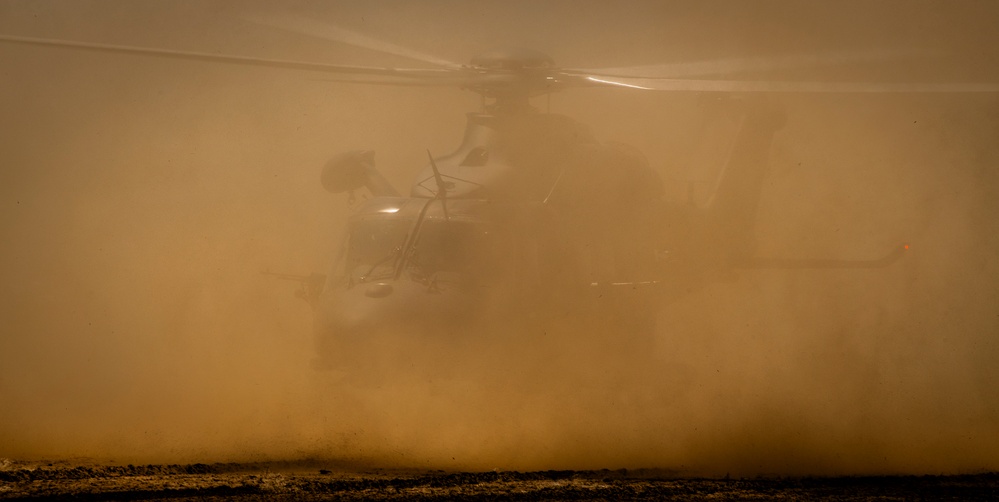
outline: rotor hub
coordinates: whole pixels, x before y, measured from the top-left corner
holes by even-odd
[[[498,48],[477,55],[471,59],[469,69],[477,74],[462,87],[496,101],[486,109],[496,112],[521,112],[530,110],[529,98],[553,92],[558,81],[555,75],[555,62],[550,56],[537,50],[521,48]]]
[[[470,61],[471,67],[492,70],[507,70],[516,71],[555,68],[555,61],[546,54],[536,50],[523,48],[497,48],[474,56]]]

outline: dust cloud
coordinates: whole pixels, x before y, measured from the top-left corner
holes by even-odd
[[[788,118],[774,142],[756,228],[760,257],[865,259],[880,256],[903,241],[912,248],[899,264],[876,270],[744,270],[660,306],[655,347],[641,359],[566,364],[559,344],[504,348],[488,356],[503,372],[478,373],[459,350],[449,354],[468,372],[433,382],[390,375],[377,386],[354,386],[308,367],[313,354],[309,305],[293,298],[295,286],[260,274],[261,269],[298,274],[328,270],[347,216],[347,203],[322,191],[318,169],[337,152],[374,148],[380,170],[399,188],[405,188],[430,151],[444,153],[458,146],[466,112],[477,109],[478,97],[457,90],[371,87],[322,82],[323,75],[0,44],[5,75],[0,84],[0,227],[3,236],[0,359],[0,456],[14,458],[92,458],[117,462],[161,462],[334,459],[379,465],[455,469],[514,469],[660,467],[707,475],[890,473],[949,473],[999,469],[999,257],[997,253],[999,98],[993,95],[776,96]],[[901,55],[893,61],[757,73],[752,78],[906,79],[996,81],[996,7],[986,2],[906,2],[803,4],[799,2],[635,2],[629,3],[437,2],[295,3],[289,10],[459,62],[495,45],[512,44],[542,49],[566,67],[601,67],[798,54],[852,53],[887,48]],[[409,64],[392,57],[247,23],[244,17],[279,14],[272,5],[240,2],[6,2],[0,3],[0,33],[371,66]],[[645,153],[680,203],[688,181],[704,175],[694,161],[703,116],[697,95],[581,90],[552,96],[551,109],[589,124],[599,139],[629,142]]]

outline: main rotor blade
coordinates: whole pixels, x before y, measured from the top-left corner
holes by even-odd
[[[852,52],[842,52],[808,55],[802,54],[752,58],[732,58],[691,62],[656,64],[622,67],[591,69],[565,69],[566,73],[575,73],[583,75],[603,75],[619,77],[650,78],[666,78],[704,77],[715,75],[728,75],[751,72],[794,69],[824,67],[847,64],[867,63],[908,58],[918,56],[908,51],[890,50],[871,50],[860,53]],[[922,53],[917,55],[923,57],[933,54]]]
[[[457,87],[462,88],[475,81],[459,76],[450,77],[418,78],[411,78],[404,75],[379,76],[375,75],[353,75],[345,74],[341,76],[319,78],[315,80],[331,82],[408,87],[427,87],[440,86]]]
[[[677,79],[636,78],[596,75],[582,76],[577,75],[563,81],[564,87],[620,87],[644,90],[691,92],[798,93],[976,93],[999,92],[999,83],[878,83],[862,82],[768,81],[712,80]]]
[[[446,68],[459,69],[461,65],[447,60],[373,38],[330,24],[321,22],[311,19],[292,16],[279,16],[266,18],[256,17],[244,17],[244,20],[258,24],[277,28],[296,33],[345,44],[415,60]]]
[[[192,52],[119,45],[62,40],[0,35],[0,42],[77,49],[110,53],[146,55],[176,59],[215,62],[243,65],[360,75],[375,75],[413,79],[452,79],[457,71],[448,69],[383,68],[340,65],[299,61],[269,59],[230,55]]]

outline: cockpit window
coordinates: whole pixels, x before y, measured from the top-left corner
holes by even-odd
[[[372,219],[355,222],[351,227],[348,239],[346,270],[352,281],[361,282],[387,278],[393,275],[395,265],[402,252],[412,222],[407,220]]]
[[[467,204],[455,203],[446,214],[443,202],[425,198],[422,211],[374,213],[358,217],[351,221],[336,276],[344,278],[349,285],[396,278],[396,273],[401,273],[405,279],[424,283],[431,287],[453,284],[490,286],[500,284],[509,278],[511,265],[519,255],[515,243],[520,241],[509,234],[507,227],[468,214]]]

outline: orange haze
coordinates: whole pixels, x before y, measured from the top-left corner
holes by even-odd
[[[21,459],[87,457],[120,462],[175,462],[319,458],[445,469],[514,469],[660,467],[707,474],[949,473],[999,469],[999,146],[999,97],[992,95],[782,95],[788,123],[775,140],[757,228],[761,256],[869,259],[907,241],[912,247],[900,263],[878,270],[746,271],[661,307],[653,363],[598,365],[599,373],[559,364],[556,346],[542,365],[523,366],[511,355],[506,379],[467,374],[433,383],[388,375],[389,386],[353,388],[311,368],[310,307],[293,297],[294,285],[263,276],[260,269],[293,273],[326,272],[344,227],[347,202],[322,190],[318,171],[328,158],[348,149],[375,149],[379,168],[397,187],[405,187],[431,151],[442,154],[459,145],[465,112],[478,109],[478,97],[460,90],[332,84],[311,73],[0,44],[0,238],[0,456]],[[499,44],[542,49],[563,66],[588,68],[785,55],[891,52],[891,62],[762,72],[751,78],[896,79],[998,81],[999,9],[991,2],[830,2],[764,1],[588,2],[296,2],[286,9],[267,2],[5,1],[0,4],[0,33],[263,57],[380,66],[415,64],[410,61],[249,23],[245,18],[289,14],[314,18],[458,62]],[[627,142],[641,149],[681,201],[687,180],[704,177],[695,146],[703,139],[697,95],[581,89],[551,96],[551,109],[588,123],[599,138]]]

